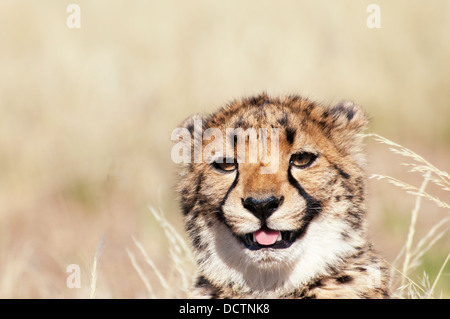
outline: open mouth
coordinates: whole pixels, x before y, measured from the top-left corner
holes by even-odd
[[[253,233],[246,234],[242,236],[239,236],[239,238],[248,249],[253,250],[257,250],[265,248],[280,249],[288,248],[295,240],[297,236],[295,236],[296,231],[286,231],[272,230],[265,227]]]

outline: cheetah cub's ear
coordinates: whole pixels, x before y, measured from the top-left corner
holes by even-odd
[[[178,164],[182,162],[186,164],[192,163],[192,160],[197,163],[202,161],[202,154],[201,150],[202,144],[202,137],[204,128],[204,124],[206,121],[206,117],[198,114],[186,119],[176,128],[172,131],[171,140],[177,144],[172,147],[171,157],[174,162]],[[199,150],[201,151],[194,151]]]
[[[340,149],[344,150],[351,155],[359,155],[362,159],[361,149],[363,136],[361,134],[367,126],[369,122],[368,116],[366,114],[360,106],[351,101],[342,101],[330,109],[330,113],[333,119],[334,133],[333,135],[335,140],[336,145],[338,145]]]
[[[343,101],[332,107],[330,111],[334,120],[336,128],[340,128],[354,131],[354,133],[360,133],[367,125],[369,121],[367,116],[360,106],[351,101]]]
[[[207,116],[200,114],[196,114],[189,117],[179,124],[178,128],[187,129],[192,136],[194,136],[194,131],[199,130],[199,133],[203,133],[203,127],[206,121],[207,117]]]

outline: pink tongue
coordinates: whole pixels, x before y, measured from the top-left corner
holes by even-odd
[[[277,230],[261,229],[254,233],[255,240],[261,245],[272,245],[276,242],[279,235],[279,231]]]

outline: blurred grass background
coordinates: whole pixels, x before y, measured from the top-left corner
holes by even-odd
[[[139,238],[159,268],[169,271],[166,237],[147,209],[148,204],[161,209],[174,226],[182,232],[181,215],[174,190],[177,168],[170,160],[170,132],[191,113],[212,111],[234,98],[266,91],[273,95],[295,93],[329,104],[349,98],[362,105],[372,117],[370,130],[414,150],[442,170],[450,172],[450,3],[445,0],[426,1],[405,0],[349,1],[316,0],[304,1],[237,1],[177,0],[155,1],[63,1],[1,0],[0,5],[0,188],[0,298],[88,298],[90,269],[99,238],[105,233],[105,244],[98,269],[97,298],[124,298],[146,297],[146,290],[126,254],[126,247],[133,248],[132,236]],[[377,249],[391,262],[397,255],[406,239],[414,197],[383,182],[370,180],[370,235]],[[400,164],[402,159],[389,152],[385,146],[368,141],[369,172],[394,176],[419,187],[422,178],[409,173]],[[411,274],[411,278],[419,277],[424,269],[433,280],[449,251],[450,237],[447,233],[429,252],[417,274]],[[424,202],[418,222],[417,239],[438,220],[448,216],[448,211]],[[81,289],[69,289],[66,285],[66,266],[77,263],[82,269]],[[68,29],[66,7],[73,2],[81,7],[81,29]],[[381,11],[381,29],[368,29],[366,7],[371,3],[379,4]],[[450,297],[450,269],[447,265],[437,290]]]

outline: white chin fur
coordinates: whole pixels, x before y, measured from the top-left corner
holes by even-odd
[[[246,290],[250,290],[254,292],[275,291],[279,288],[286,289],[294,289],[302,286],[318,276],[327,274],[329,266],[337,266],[343,258],[355,252],[355,247],[363,242],[360,237],[344,241],[341,234],[347,228],[342,222],[324,219],[319,216],[309,225],[306,233],[288,248],[282,249],[265,249],[253,251],[246,248],[230,231],[225,225],[219,222],[215,224],[214,229],[208,230],[215,233],[208,234],[214,239],[211,243],[214,247],[209,251],[213,251],[209,258],[208,262],[202,263],[200,271],[210,280],[219,286],[231,284],[237,285]]]

